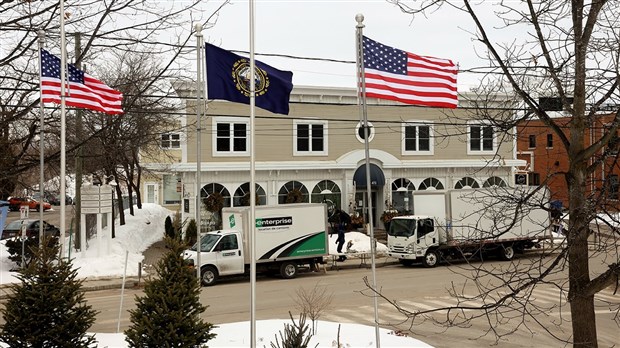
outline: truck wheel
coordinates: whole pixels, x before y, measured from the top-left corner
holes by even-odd
[[[297,273],[297,266],[295,263],[291,262],[283,262],[280,267],[280,274],[282,278],[287,279],[291,279],[296,277]]]
[[[426,254],[423,259],[423,263],[425,267],[431,268],[436,266],[438,264],[439,258],[437,251],[432,250],[428,250]]]
[[[501,259],[505,261],[509,261],[513,259],[515,254],[515,251],[512,245],[502,245],[499,251],[500,255],[499,255]]]
[[[216,268],[212,266],[204,266],[201,270],[201,274],[202,284],[206,286],[212,286],[216,284],[219,276]]]

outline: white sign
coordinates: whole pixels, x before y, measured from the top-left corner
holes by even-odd
[[[83,186],[81,192],[81,198],[82,214],[93,214],[110,213],[112,210],[112,187],[108,185],[98,186],[92,186]]]
[[[87,195],[94,194],[98,195],[100,192],[99,186],[82,186],[81,189],[81,193],[82,195],[87,194]]]
[[[82,207],[97,207],[97,209],[100,205],[98,200],[96,201],[82,201],[81,204]]]
[[[29,215],[29,206],[27,205],[21,205],[20,208],[20,219],[28,219]]]
[[[85,201],[98,201],[100,197],[99,194],[81,194],[82,202]]]
[[[81,211],[82,214],[96,214],[100,213],[100,209],[98,207],[96,208],[82,208]]]

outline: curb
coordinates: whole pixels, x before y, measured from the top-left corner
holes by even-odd
[[[371,268],[370,259],[364,259],[348,254],[345,262],[327,260],[323,265],[324,272],[333,271],[338,271],[348,269]],[[122,277],[109,277],[103,278],[82,279],[82,291],[96,291],[117,289],[121,289],[123,284]],[[142,288],[146,280],[144,277],[140,279],[134,276],[125,278],[125,289],[133,289]],[[375,258],[375,267],[382,267],[399,264],[398,260],[387,257]],[[0,300],[6,299],[13,283],[0,285]]]

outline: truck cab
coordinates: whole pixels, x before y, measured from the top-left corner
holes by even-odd
[[[201,272],[203,276],[203,282],[209,283],[216,279],[204,279],[205,276],[224,276],[244,273],[244,256],[240,231],[228,230],[220,230],[206,233],[201,236],[200,254],[202,267]],[[197,264],[197,250],[198,244],[196,244],[184,252],[184,257],[190,261],[190,263]]]
[[[435,226],[434,218],[429,216],[417,216],[412,215],[396,217],[391,220],[390,227],[387,232],[388,238],[388,255],[397,259],[404,265],[411,265],[415,259],[422,258],[423,263],[427,266],[432,267],[438,262],[438,254],[433,251],[439,244],[439,237],[438,232]]]

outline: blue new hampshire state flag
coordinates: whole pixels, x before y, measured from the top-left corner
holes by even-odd
[[[246,104],[250,104],[250,90],[249,86],[250,68],[249,58],[242,57],[228,51],[207,43],[206,47],[207,99],[221,99]],[[289,100],[292,87],[292,72],[279,70],[255,59],[256,70],[255,75],[255,106],[275,113],[284,114],[289,114]]]

